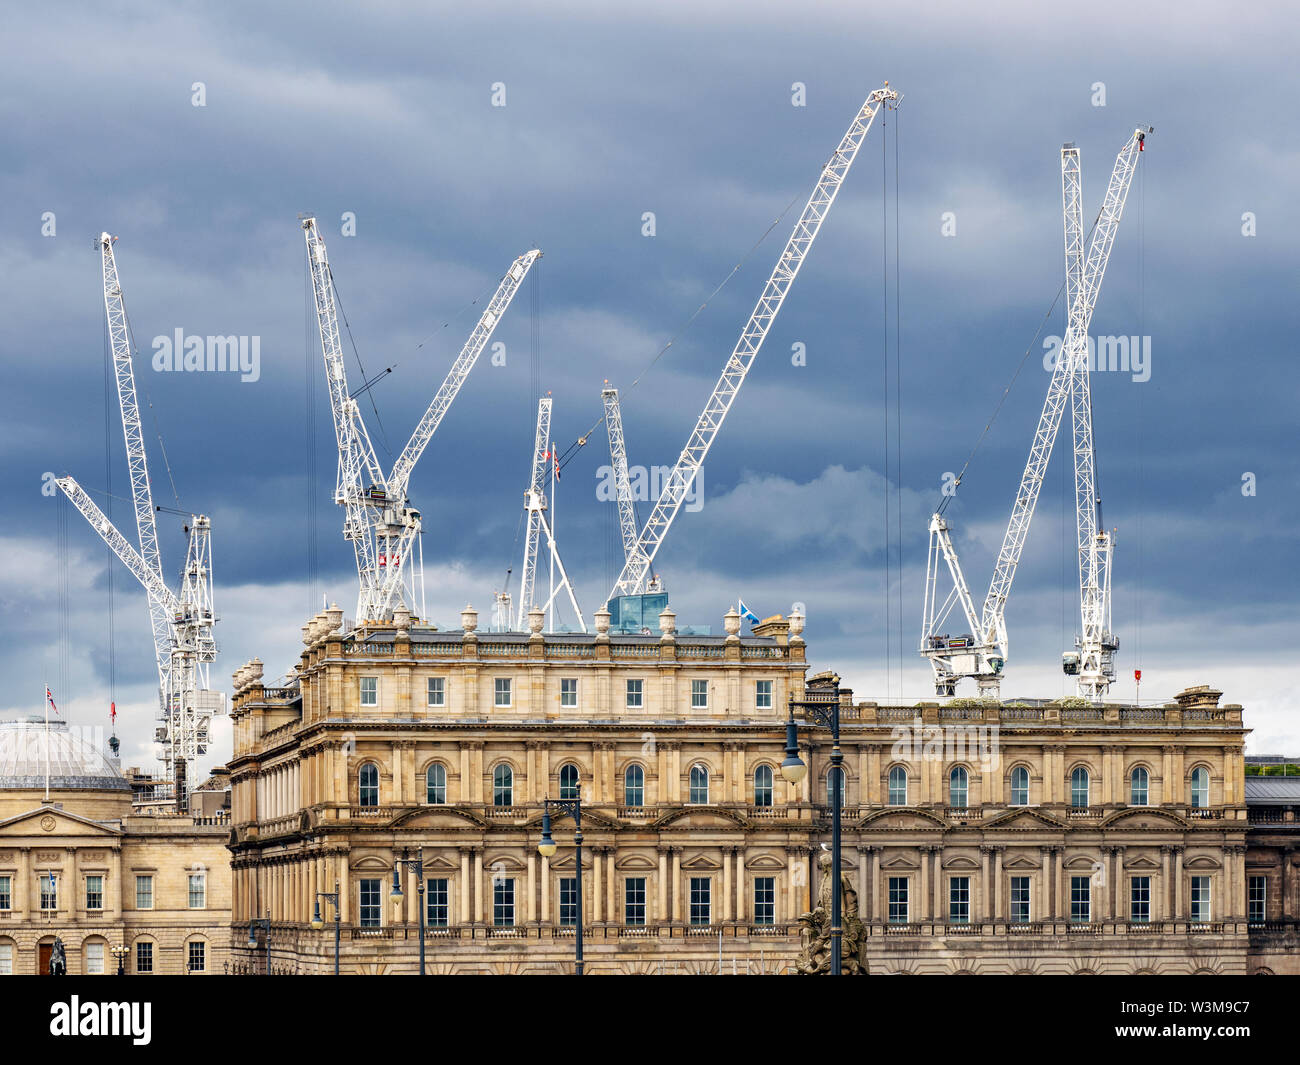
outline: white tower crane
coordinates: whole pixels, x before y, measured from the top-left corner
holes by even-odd
[[[551,611],[560,591],[566,592],[579,626],[586,633],[585,620],[579,607],[573,587],[561,560],[547,513],[551,506],[545,484],[547,477],[557,464],[550,436],[552,401],[550,395],[539,399],[530,483],[524,499],[527,521],[524,558],[522,568],[517,629],[526,629],[528,612],[539,604],[544,613]],[[535,589],[539,545],[543,532],[547,542],[552,573],[549,595],[544,602],[538,604],[538,594]],[[554,584],[554,572],[558,568],[560,585]]]
[[[435,396],[388,475],[384,475],[363,422],[355,396],[348,391],[333,284],[325,244],[314,216],[302,220],[339,455],[334,501],[345,508],[344,537],[353,543],[359,579],[357,622],[390,619],[395,608],[407,601],[413,608],[422,576],[411,556],[421,525],[421,513],[409,505],[408,487],[411,474],[529,270],[542,253],[534,249],[517,258],[505,274]]]
[[[131,336],[113,251],[114,237],[102,232],[97,243],[101,258],[104,298],[127,455],[139,547],[120,533],[72,477],[63,477],[55,482],[139,581],[147,592],[159,685],[160,724],[155,733],[168,779],[173,779],[178,760],[191,761],[206,753],[212,716],[224,711],[224,694],[209,689],[209,665],[216,658],[211,582],[210,524],[207,516],[191,515],[186,561],[178,595],[170,592],[163,577],[147,463],[133,373]]]
[[[690,489],[804,261],[868,131],[882,106],[896,107],[902,96],[886,84],[883,88],[871,92],[822,171],[813,192],[793,230],[716,385],[635,544],[608,598],[646,593],[653,560]]]
[[[625,439],[622,424],[618,390],[608,387],[602,390],[602,399],[610,451],[612,469],[625,563],[630,562],[636,554],[638,543],[638,525],[633,495],[630,483]]]
[[[942,510],[931,517],[921,653],[931,660],[938,695],[952,695],[960,677],[975,677],[982,695],[997,697],[1009,649],[1005,608],[1065,407],[1070,403],[1074,420],[1076,494],[1083,632],[1077,641],[1081,653],[1064,657],[1065,671],[1080,674],[1079,693],[1095,699],[1103,694],[1113,672],[1113,655],[1119,643],[1110,631],[1110,536],[1098,529],[1100,504],[1097,498],[1088,371],[1088,330],[1131,182],[1149,127],[1137,127],[1118,154],[1105,198],[1084,259],[1078,148],[1069,143],[1062,148],[1062,181],[1068,322],[1024,473],[981,614],[977,616]],[[960,605],[970,631],[955,637],[939,633],[953,608]],[[949,571],[953,587],[943,602],[938,600],[939,561],[942,557]]]

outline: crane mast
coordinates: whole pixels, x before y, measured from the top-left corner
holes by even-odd
[[[314,216],[302,220],[339,457],[334,501],[345,508],[344,537],[353,543],[359,582],[356,621],[391,619],[393,610],[404,602],[416,605],[416,585],[423,580],[414,558],[416,540],[422,528],[420,512],[409,505],[408,486],[412,472],[520,286],[541,252],[534,249],[517,258],[507,271],[447,375],[387,477],[378,462],[355,397],[349,393],[338,325],[337,307],[325,243]]]
[[[526,629],[528,612],[538,605],[536,588],[536,572],[541,536],[545,534],[552,568],[559,570],[560,582],[557,586],[552,579],[549,596],[539,605],[544,614],[550,611],[560,591],[565,591],[578,623],[584,633],[587,629],[572,584],[563,565],[548,517],[550,502],[546,489],[546,475],[557,463],[550,435],[552,400],[549,395],[539,399],[530,483],[524,499],[527,523],[518,616],[516,627],[521,630]]]
[[[815,188],[793,230],[687,442],[667,480],[608,598],[645,593],[652,562],[690,489],[804,261],[868,131],[882,106],[896,107],[902,96],[886,84],[883,88],[871,92],[822,171]]]
[[[1009,648],[1005,608],[1064,411],[1070,405],[1074,424],[1076,500],[1083,632],[1078,642],[1088,664],[1087,685],[1080,684],[1080,692],[1095,698],[1104,693],[1106,673],[1118,643],[1110,632],[1109,589],[1110,537],[1098,530],[1100,505],[1096,490],[1088,359],[1088,331],[1138,158],[1150,127],[1138,127],[1119,152],[1102,206],[1084,257],[1079,154],[1073,143],[1062,147],[1062,192],[1068,316],[1066,329],[990,585],[979,617],[962,602],[970,634],[954,637],[937,633],[959,593],[941,604],[936,603],[937,556],[947,559],[955,586],[966,586],[945,522],[938,513],[931,519],[931,542],[921,652],[932,661],[938,695],[953,695],[959,677],[974,676],[982,694],[996,697]],[[1066,672],[1079,672],[1071,667],[1071,655],[1065,655]]]

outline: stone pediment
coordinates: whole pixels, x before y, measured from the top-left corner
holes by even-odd
[[[39,807],[0,821],[0,837],[16,837],[20,836],[106,838],[120,837],[123,833],[118,822],[105,823],[98,822],[66,810],[53,807]]]
[[[615,868],[621,870],[653,870],[657,868],[657,863],[646,855],[633,854],[616,860]]]
[[[1149,857],[1144,855],[1138,856],[1130,860],[1125,861],[1124,866],[1125,871],[1136,870],[1140,872],[1156,872],[1160,870],[1160,863]]]
[[[881,862],[881,869],[888,871],[911,871],[919,868],[919,864],[915,858],[907,855],[897,855],[889,859]]]
[[[392,866],[389,862],[377,856],[372,855],[355,860],[350,867],[351,871],[357,873],[367,873],[374,874],[391,871]]]
[[[1172,812],[1152,807],[1136,807],[1119,810],[1103,819],[1101,823],[1102,827],[1140,830],[1145,829],[1189,828],[1187,820]]]
[[[1041,862],[1023,853],[1019,853],[1012,857],[1006,859],[1002,864],[1003,871],[1010,870],[1014,871],[1023,870],[1037,870],[1041,868]]]
[[[1063,862],[1063,869],[1070,870],[1076,872],[1087,870],[1091,870],[1097,867],[1098,863],[1098,859],[1090,856],[1080,854],[1073,856]]]
[[[717,870],[722,868],[716,859],[708,855],[700,853],[692,856],[682,861],[680,866],[684,870]]]
[[[947,859],[942,862],[942,868],[949,869],[967,871],[978,870],[980,867],[978,862],[968,856],[960,855],[956,855]]]
[[[454,806],[428,806],[413,809],[400,815],[391,822],[389,827],[394,828],[435,830],[442,829],[463,830],[469,828],[484,829],[488,827],[488,821],[473,810]]]
[[[575,851],[571,849],[561,856],[557,856],[548,862],[549,870],[572,871],[576,868]],[[584,854],[583,869],[588,870],[592,868],[591,858],[589,854]]]
[[[1062,821],[1050,816],[1035,808],[1016,808],[995,816],[984,823],[985,830],[995,828],[1015,831],[1036,830],[1044,828],[1062,829],[1066,827]]]
[[[1183,862],[1183,868],[1186,870],[1213,870],[1221,868],[1221,864],[1216,859],[1203,855],[1194,858],[1188,859]]]
[[[745,862],[745,868],[755,870],[767,870],[780,871],[786,869],[786,863],[779,858],[769,855],[758,855]]]
[[[484,864],[485,873],[494,874],[499,870],[520,871],[526,869],[523,861],[511,854],[503,854],[490,857],[485,857]]]
[[[712,828],[731,829],[737,827],[746,828],[750,826],[748,820],[735,811],[718,807],[688,807],[673,810],[652,821],[649,827],[656,828],[666,827],[704,829]]]
[[[865,828],[869,826],[874,829],[897,830],[947,828],[943,819],[925,810],[910,808],[887,808],[871,812],[859,820],[858,827]]]

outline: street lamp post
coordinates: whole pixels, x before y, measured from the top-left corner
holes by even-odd
[[[129,953],[129,948],[122,943],[111,948],[111,952],[117,963],[117,968],[116,975],[126,975],[125,964],[125,960]]]
[[[832,823],[831,959],[831,975],[841,975],[842,925],[840,876],[841,872],[841,828],[843,773],[843,757],[840,744],[839,691],[838,682],[824,689],[806,689],[802,700],[789,699],[789,717],[787,725],[786,757],[781,766],[782,775],[791,783],[801,782],[808,768],[798,755],[798,728],[794,716],[795,707],[802,708],[806,722],[830,728],[832,735],[832,750],[828,775],[831,805]]]
[[[581,805],[580,792],[576,792],[574,799],[544,800],[543,833],[537,852],[548,859],[556,854],[557,846],[551,836],[551,808],[555,807],[558,816],[572,815],[575,823],[576,871],[576,922],[575,955],[575,975],[584,975],[583,947],[583,909],[582,856]]]
[[[403,858],[395,860],[394,865],[392,891],[390,897],[396,900],[403,899],[403,894],[400,882],[400,870],[404,868],[411,870],[417,879],[417,892],[419,904],[419,975],[425,976],[425,902],[424,898],[425,886],[423,870],[423,855],[421,847],[419,858],[409,859],[405,857],[407,852],[403,850]]]
[[[334,906],[334,975],[340,975],[340,940],[341,936],[340,925],[341,918],[340,905],[340,882],[336,881],[334,892],[316,892],[316,898],[313,918],[310,925],[313,930],[320,931],[325,926],[321,916],[320,904],[322,899]]]
[[[271,965],[271,958],[270,935],[271,929],[270,912],[268,909],[266,918],[251,918],[249,922],[249,930],[248,947],[251,951],[255,951],[257,947],[256,929],[260,927],[264,929],[266,940],[266,975],[270,975]]]

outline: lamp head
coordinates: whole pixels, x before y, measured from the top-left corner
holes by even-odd
[[[548,808],[543,814],[542,837],[538,845],[539,854],[548,858],[554,856],[557,851],[557,846],[551,836],[551,821]]]

